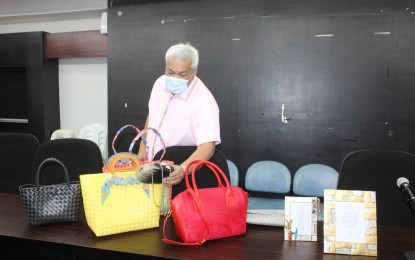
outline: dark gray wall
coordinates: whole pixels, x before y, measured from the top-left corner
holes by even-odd
[[[382,148],[415,152],[414,130],[415,106],[415,57],[413,50],[415,43],[415,3],[411,1],[320,1],[263,1],[236,0],[232,1],[140,1],[113,1],[109,7],[108,28],[109,50],[108,54],[109,86],[109,138],[124,124],[134,124],[142,128],[147,112],[147,103],[154,80],[164,72],[164,53],[170,45],[180,42],[189,42],[200,50],[200,63],[198,75],[215,95],[221,111],[221,149],[229,159],[235,162],[243,175],[249,165],[258,160],[275,160],[285,164],[293,174],[300,166],[309,163],[325,163],[339,170],[343,157],[351,151],[367,148]],[[281,105],[285,104],[285,115],[291,119],[286,124],[281,121]],[[318,37],[332,33],[334,37]]]
[[[45,32],[28,32],[26,33],[20,33],[0,34],[0,72],[0,102],[4,102],[0,105],[0,117],[24,119],[28,119],[28,123],[23,125],[18,125],[10,123],[0,123],[0,132],[27,132],[33,134],[41,142],[49,140],[53,131],[60,128],[59,99],[58,59],[44,59],[43,55],[44,47],[43,37]],[[19,71],[18,75],[14,78],[16,86],[19,90],[13,90],[13,83],[9,82],[8,77],[12,77],[11,71]],[[14,107],[26,107],[18,112],[16,111],[21,109]],[[9,114],[6,110],[10,110],[15,111]],[[16,99],[15,95],[21,95]]]

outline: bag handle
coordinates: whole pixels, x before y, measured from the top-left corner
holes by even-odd
[[[162,155],[161,155],[159,160],[152,161],[155,162],[161,162],[163,159],[166,152],[166,147],[163,139],[160,133],[156,129],[151,127],[148,127],[139,132],[133,140],[130,146],[129,152],[131,153],[133,147],[137,140],[141,137],[146,147],[146,157],[145,155],[146,161],[148,160],[149,146],[147,141],[145,137],[144,138],[144,134],[150,130],[154,132],[158,138],[159,138],[162,145],[163,151]]]
[[[67,170],[65,166],[61,161],[56,158],[52,157],[48,157],[50,158],[47,158],[43,161],[42,161],[37,170],[35,177],[35,185],[38,186],[39,186],[40,173],[43,169],[46,164],[51,163],[55,163],[59,165],[63,168],[65,180],[68,185],[70,184],[69,175]]]
[[[116,153],[117,155],[117,152],[115,148],[115,143],[120,133],[124,131],[124,130],[129,127],[133,128],[139,135],[141,133],[139,129],[135,126],[130,124],[129,125],[125,125],[119,129],[113,139],[112,144],[112,149],[115,155]],[[134,145],[135,141],[133,144]]]
[[[218,174],[218,171],[225,181],[227,190],[226,195],[226,205],[230,206],[234,205],[234,193],[232,192],[230,184],[226,176],[220,168],[215,164],[209,161],[199,160],[194,160],[187,165],[185,172],[185,178],[186,182],[187,190],[191,195],[194,200],[195,204],[199,211],[204,224],[207,230],[207,234],[204,239],[200,241],[192,243],[180,242],[168,239],[166,236],[165,230],[166,224],[171,213],[171,212],[167,215],[164,221],[163,229],[163,233],[164,237],[162,240],[163,242],[176,245],[201,245],[208,240],[210,231],[208,222],[205,215],[199,196],[198,189],[196,185],[195,178],[195,174],[198,168],[203,165],[208,167],[215,175],[219,183],[219,187],[223,187],[222,183]],[[194,165],[192,171],[192,178],[193,190],[190,186],[186,173],[191,165]]]
[[[166,235],[166,226],[168,219],[171,216],[169,215],[164,219],[163,230],[163,236],[162,241],[169,244],[178,245],[193,246],[197,245],[201,245],[205,242],[208,240],[203,239],[202,241],[191,243],[181,242],[172,240],[167,238]],[[205,224],[206,226],[206,223]]]
[[[194,199],[199,201],[199,194],[195,179],[195,175],[198,168],[203,165],[208,167],[215,174],[217,178],[219,183],[219,187],[223,187],[222,182],[221,182],[217,173],[218,172],[224,180],[226,185],[227,190],[226,193],[226,205],[230,207],[234,205],[235,201],[234,194],[231,188],[231,186],[228,179],[222,170],[215,164],[209,161],[205,161],[201,160],[199,161],[194,162],[194,161],[189,163],[187,167],[187,168],[191,165],[196,163],[192,170],[192,177],[193,190],[195,195]],[[192,188],[187,184],[189,184],[188,180],[186,183],[187,187],[188,190],[192,190]]]
[[[142,189],[147,193],[149,183],[142,183],[137,179],[136,172],[140,168],[140,163],[136,157],[131,154],[123,153],[120,154],[116,154],[110,161],[108,165],[108,172],[110,172],[112,176],[106,180],[105,180],[104,184],[101,188],[101,203],[104,204],[106,200],[110,193],[110,189],[112,185],[124,185],[143,184]],[[117,161],[125,159],[130,160],[133,166],[128,168],[124,168],[116,169]],[[135,171],[135,173],[126,178],[116,176],[116,172],[128,172],[131,171]],[[153,202],[156,207],[160,207],[155,200],[155,192],[152,188],[153,194]],[[152,184],[154,184],[153,181],[152,179]]]
[[[108,173],[109,171],[112,175],[113,174],[116,172],[120,172],[137,171],[138,169],[141,165],[137,158],[131,154],[121,153],[122,154],[117,154],[111,158],[111,159],[108,164]],[[127,159],[131,161],[132,163],[132,167],[130,167],[115,169],[116,164],[122,159]]]
[[[208,161],[198,160],[194,160],[189,163],[186,167],[185,171],[184,172],[184,178],[186,182],[186,185],[187,189],[194,189],[197,195],[198,195],[198,190],[195,178],[196,171],[202,166],[204,166],[208,167],[215,176],[218,182],[218,187],[223,187],[223,184],[221,179],[218,173],[217,174],[217,169],[219,170],[222,176],[225,180],[225,185],[227,180],[226,176],[215,164]],[[192,185],[191,187],[187,176],[186,177],[187,173],[188,172],[191,165],[194,165],[193,169],[191,173],[192,177]],[[230,186],[228,181],[226,186]]]
[[[204,239],[203,239],[200,241],[191,243],[185,242],[181,242],[172,240],[167,238],[166,235],[166,225],[170,216],[171,216],[171,211],[168,213],[164,220],[163,229],[163,236],[162,241],[169,244],[178,245],[187,245],[185,246],[194,245],[201,245],[208,240],[209,234],[210,232],[209,225],[206,219],[204,212],[201,211],[200,203],[199,200],[194,202],[196,202],[197,209],[198,208],[203,222],[207,230],[207,234]]]

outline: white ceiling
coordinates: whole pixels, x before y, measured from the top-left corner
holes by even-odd
[[[32,15],[52,14],[61,13],[65,13],[85,11],[98,10],[102,10],[107,9],[107,0],[0,0],[0,17],[10,17]]]

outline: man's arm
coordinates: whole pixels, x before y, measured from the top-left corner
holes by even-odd
[[[191,161],[196,160],[209,160],[213,155],[215,151],[215,142],[211,141],[213,142],[207,142],[200,145],[197,148],[186,161],[182,162],[181,166],[182,166],[186,167]],[[190,168],[191,171],[192,167],[192,165]]]

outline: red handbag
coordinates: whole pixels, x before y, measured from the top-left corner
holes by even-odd
[[[174,223],[176,234],[183,242],[174,241],[167,238],[165,232],[166,225],[169,215],[165,218],[163,230],[164,236],[162,241],[170,244],[181,245],[200,245],[209,240],[234,236],[246,233],[246,224],[248,200],[248,194],[239,187],[231,186],[223,171],[216,165],[213,162],[196,160],[188,164],[185,173],[188,172],[189,167],[193,164],[192,177],[192,187],[186,175],[185,178],[187,189],[176,196],[170,203],[171,213]],[[202,166],[207,166],[215,175],[218,182],[218,187],[198,189],[195,180],[196,169]],[[219,173],[225,182],[226,186],[223,186]]]

